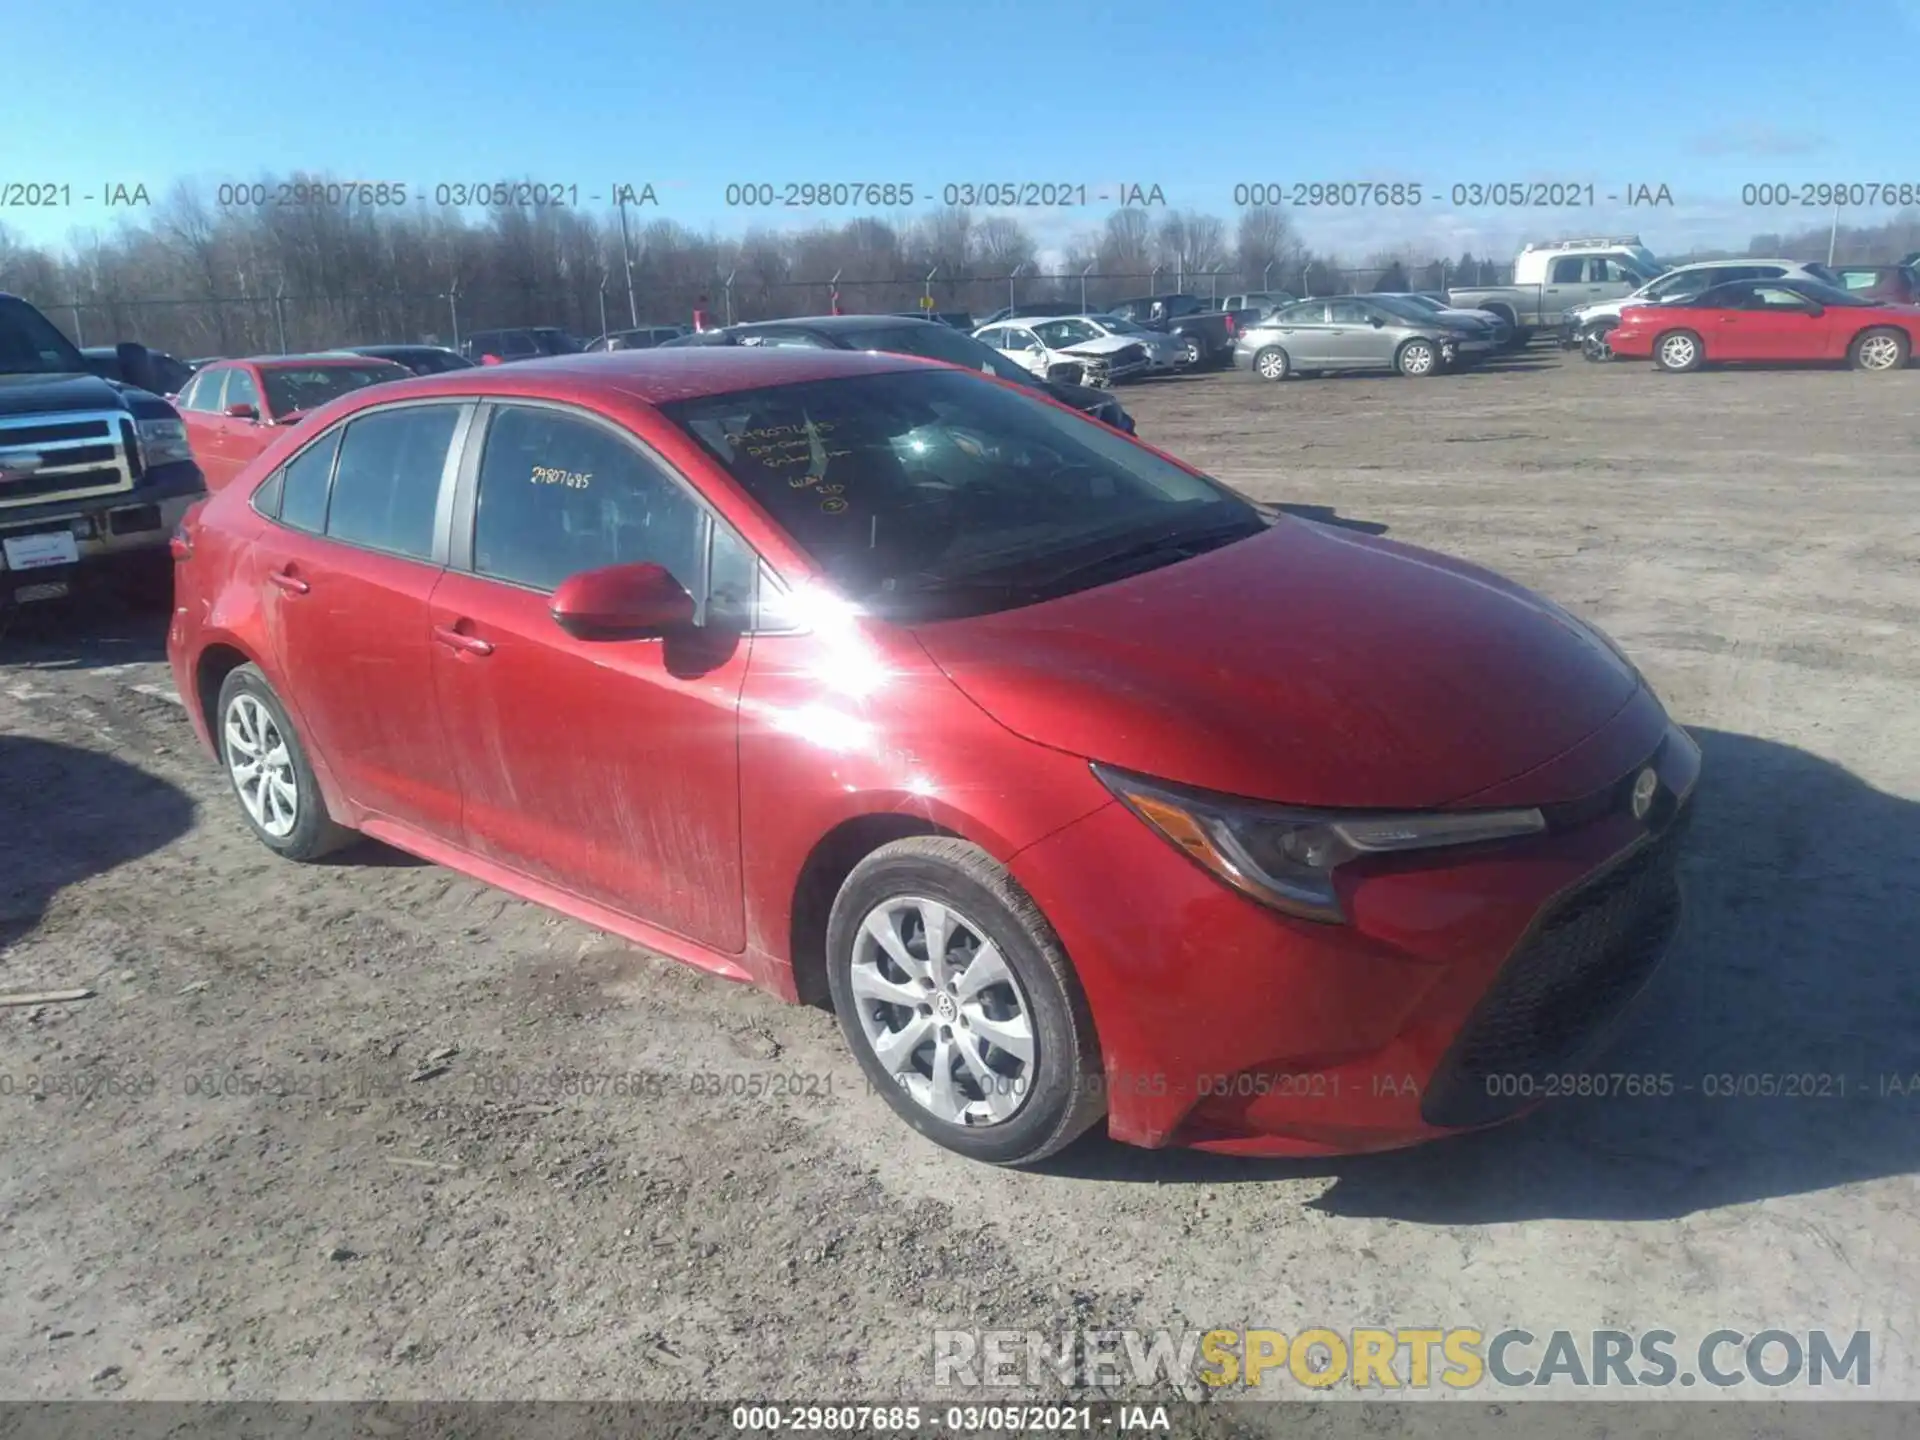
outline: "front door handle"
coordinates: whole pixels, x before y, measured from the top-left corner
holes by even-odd
[[[490,642],[449,627],[440,626],[434,628],[434,639],[454,650],[478,656],[490,655],[494,648]]]
[[[291,594],[304,595],[310,592],[310,584],[289,571],[270,572],[268,579],[277,587]]]

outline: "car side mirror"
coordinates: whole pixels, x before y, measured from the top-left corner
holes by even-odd
[[[1370,317],[1370,323],[1372,327],[1377,329],[1384,327],[1384,321],[1378,316]]]
[[[1826,310],[1824,306],[1817,303],[1812,303],[1806,309],[1806,313],[1811,316],[1816,317],[1824,316]]]
[[[127,383],[143,389],[154,390],[154,364],[151,353],[145,346],[135,342],[121,342],[115,346],[116,359],[121,378]]]
[[[577,638],[595,640],[659,638],[692,626],[697,608],[691,595],[664,567],[648,563],[610,565],[570,576],[554,591],[549,611],[560,628]]]
[[[259,420],[259,412],[258,407],[250,403],[241,402],[225,406],[223,414],[229,418],[254,421]]]

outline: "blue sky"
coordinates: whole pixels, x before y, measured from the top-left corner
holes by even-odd
[[[10,60],[0,92],[0,181],[70,184],[70,207],[0,210],[0,224],[29,241],[62,243],[76,227],[111,227],[116,215],[82,199],[111,183],[142,184],[157,198],[183,178],[206,185],[302,170],[412,186],[534,178],[604,194],[608,181],[652,182],[666,214],[699,228],[741,229],[750,213],[724,205],[728,182],[908,182],[924,193],[952,182],[1011,180],[1161,186],[1168,202],[1230,216],[1237,182],[1420,181],[1429,191],[1419,210],[1291,210],[1308,243],[1353,253],[1402,240],[1502,254],[1529,237],[1629,228],[1669,251],[1827,222],[1828,210],[1743,208],[1743,183],[1813,180],[1920,185],[1913,56],[1920,39],[1920,0],[1689,0],[1571,4],[1556,0],[1359,0],[1290,6],[1235,0],[917,3],[726,0],[704,5],[581,0],[333,0],[290,8],[13,1],[3,27]],[[1453,207],[1446,186],[1505,179],[1594,183],[1598,198],[1633,185],[1669,186],[1672,208],[1523,211]],[[1084,211],[1018,211],[1049,246],[1098,221],[1111,206],[1097,200]],[[854,211],[783,211],[777,224],[846,218]]]

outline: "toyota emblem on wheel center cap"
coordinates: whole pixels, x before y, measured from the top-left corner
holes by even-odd
[[[1651,808],[1658,786],[1658,776],[1651,767],[1645,769],[1636,777],[1631,796],[1631,807],[1633,816],[1636,820],[1645,819]]]

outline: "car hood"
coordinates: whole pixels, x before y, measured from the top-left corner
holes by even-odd
[[[85,373],[0,375],[0,415],[25,413],[121,410],[129,409],[128,395],[148,393]]]
[[[1478,567],[1393,542],[1287,517],[1262,535],[1138,576],[1025,608],[915,627],[925,650],[962,692],[1005,727],[1029,740],[1142,774],[1222,793],[1306,806],[1420,808],[1450,804],[1538,767],[1575,746],[1620,712],[1641,688],[1636,671],[1553,603]]]
[[[1145,348],[1146,342],[1140,338],[1106,335],[1093,339],[1059,347],[1060,353],[1092,355],[1109,355],[1134,346]]]

